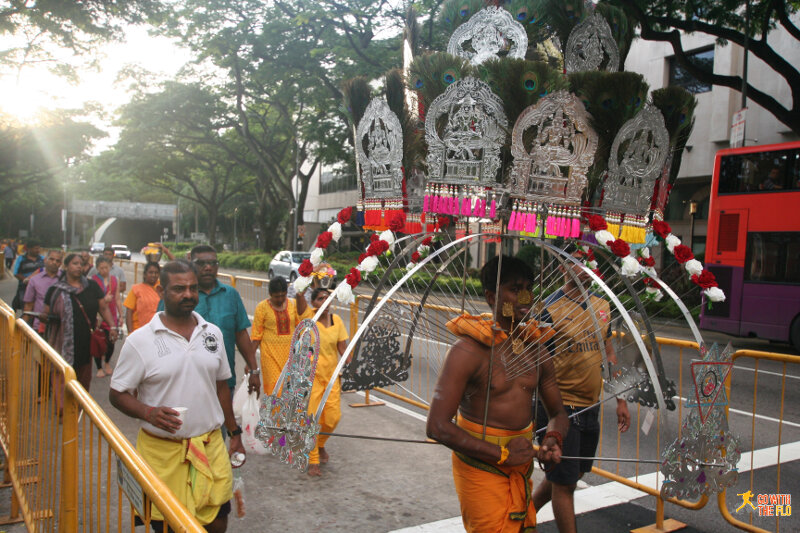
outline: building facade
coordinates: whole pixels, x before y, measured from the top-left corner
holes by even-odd
[[[694,253],[704,253],[709,196],[715,153],[730,146],[731,125],[734,114],[742,108],[742,93],[725,87],[706,85],[695,79],[676,63],[671,44],[637,39],[633,44],[624,69],[642,74],[653,90],[672,85],[680,85],[694,93],[697,99],[694,128],[683,154],[680,172],[672,191],[665,217],[672,227],[674,233],[687,243],[691,241]],[[682,35],[683,47],[693,62],[718,74],[743,76],[744,49],[731,43],[719,45],[712,36],[701,34]],[[798,136],[763,108],[748,99],[746,117],[745,144],[749,146],[787,142],[797,140]],[[748,60],[748,80],[750,84],[774,97],[783,105],[791,105],[791,89],[786,81],[770,67],[750,54]],[[792,64],[800,64],[800,43],[781,28],[777,28],[768,35],[768,43]]]

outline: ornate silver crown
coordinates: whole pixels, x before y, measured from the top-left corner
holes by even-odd
[[[669,151],[669,137],[662,115],[658,109],[648,104],[636,116],[625,123],[614,139],[608,164],[608,175],[604,188],[603,208],[610,211],[646,216],[650,204],[655,182],[662,170]]]
[[[495,6],[489,6],[479,11],[454,31],[448,43],[447,53],[468,59],[474,66],[489,59],[498,57],[500,53],[507,50],[507,58],[525,58],[528,43],[527,34],[524,27],[505,9]],[[472,50],[468,50],[463,46],[470,40]]]
[[[607,56],[605,71],[616,72],[619,68],[620,58],[618,46],[612,35],[611,29],[604,17],[597,13],[595,13],[574,27],[568,38],[565,54],[565,68],[568,73],[585,71],[598,70]]]
[[[447,90],[433,101],[426,116],[425,133],[429,149],[427,157],[429,180],[446,184],[496,186],[496,179],[500,164],[500,149],[505,141],[508,124],[501,101],[490,89],[486,83],[471,77],[467,77],[450,85]]]
[[[574,95],[566,91],[557,91],[540,100],[536,105],[526,108],[520,115],[513,129],[511,150],[514,160],[508,184],[512,196],[540,202],[556,202],[560,204],[578,205],[587,182],[586,174],[593,161],[598,141],[596,133],[591,129],[583,103]]]
[[[402,178],[403,136],[400,121],[383,99],[374,98],[369,104],[357,128],[356,135],[356,152],[361,171],[361,177],[366,198],[383,198],[398,197],[402,195]]]

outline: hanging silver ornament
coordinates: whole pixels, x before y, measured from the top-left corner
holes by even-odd
[[[566,91],[557,91],[546,96],[536,104],[525,109],[520,115],[513,129],[511,150],[514,160],[508,184],[512,196],[539,202],[557,202],[563,204],[579,205],[584,190],[588,181],[586,175],[593,161],[598,142],[597,135],[589,125],[588,115],[582,102],[574,95]]]
[[[682,426],[681,436],[668,446],[662,455],[663,459],[660,469],[665,478],[661,490],[662,497],[695,500],[704,494],[708,496],[719,493],[736,484],[738,477],[737,465],[741,457],[741,453],[739,439],[730,433],[724,409],[717,408],[713,410],[708,418],[703,423],[698,412],[693,410],[689,412]]]
[[[390,303],[383,307],[380,314],[370,325],[361,342],[357,357],[345,368],[341,380],[342,390],[367,390],[387,386],[406,381],[409,377],[408,370],[411,364],[411,357],[406,358],[401,348],[401,333],[399,325],[410,322],[406,306]]]
[[[565,66],[567,73],[598,70],[605,63],[605,71],[615,72],[619,70],[620,56],[618,47],[608,23],[602,15],[595,13],[574,27],[568,38],[565,53]]]
[[[447,52],[453,55],[469,60],[473,65],[477,65],[489,59],[500,57],[501,53],[506,53],[505,57],[512,58],[525,58],[528,44],[527,34],[524,27],[505,9],[495,6],[489,6],[479,11],[454,31],[448,43]]]
[[[490,89],[486,83],[471,77],[467,77],[451,84],[447,90],[433,101],[426,115],[425,126],[426,141],[429,148],[427,158],[429,180],[446,184],[495,186],[500,164],[500,149],[505,141],[508,124],[501,101]]]
[[[669,151],[669,137],[661,111],[648,103],[639,113],[623,125],[614,139],[608,164],[608,175],[604,187],[603,208],[609,211],[645,215],[649,209],[656,179],[662,171]]]
[[[315,322],[309,318],[299,323],[292,338],[290,352],[284,379],[279,379],[272,394],[262,396],[260,408],[260,421],[254,432],[257,439],[284,463],[304,471],[308,468],[309,456],[315,445],[320,425],[308,411],[308,405],[315,375],[320,345],[319,332]]]
[[[366,198],[396,198],[402,196],[402,180],[403,134],[399,119],[389,108],[387,103],[382,98],[374,98],[369,104],[356,130],[356,152],[361,172],[360,178],[363,185]]]

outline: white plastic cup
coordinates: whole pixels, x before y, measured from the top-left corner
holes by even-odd
[[[184,421],[185,414],[188,409],[187,407],[173,407],[172,409],[178,412],[178,417],[180,420],[182,424]]]

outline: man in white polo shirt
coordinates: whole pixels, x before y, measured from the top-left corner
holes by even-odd
[[[123,346],[112,378],[109,396],[111,404],[127,415],[143,420],[137,439],[137,448],[144,458],[187,508],[210,533],[226,531],[232,493],[232,470],[220,429],[223,424],[231,437],[229,452],[245,452],[241,442],[241,428],[236,425],[231,406],[230,391],[226,381],[231,375],[221,332],[218,327],[204,320],[194,309],[198,302],[198,282],[194,266],[185,261],[174,261],[166,264],[161,270],[159,291],[164,302],[164,311],[156,314],[151,321],[131,334]],[[163,517],[157,509],[153,509],[154,530],[161,531]]]

